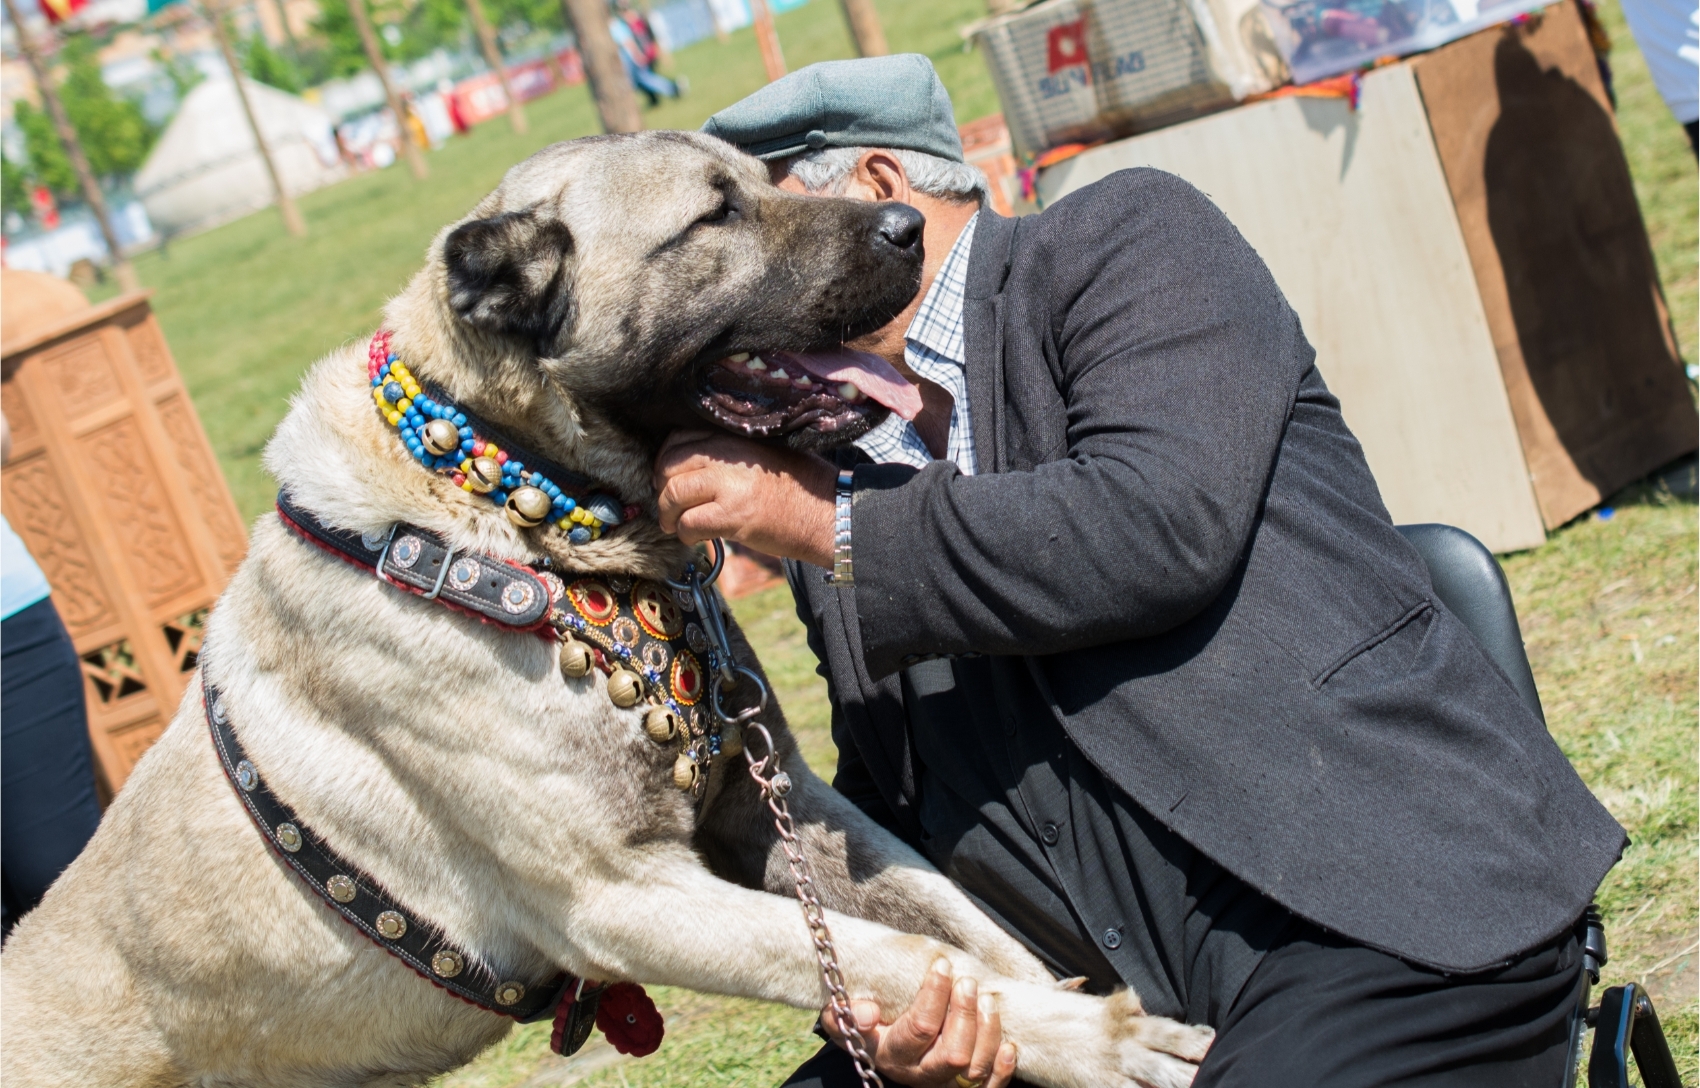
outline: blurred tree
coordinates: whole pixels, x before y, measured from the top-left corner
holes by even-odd
[[[26,189],[36,184],[44,184],[58,196],[76,195],[79,190],[78,179],[54,131],[51,120],[47,113],[26,100],[18,100],[14,110],[14,119],[24,136],[27,162],[16,165],[24,179]]]
[[[563,9],[559,0],[485,0],[485,7],[490,19],[499,31],[519,25],[528,28],[540,30],[553,34],[565,29]]]
[[[459,0],[374,0],[369,5],[385,59],[392,63],[406,63],[424,56],[441,47],[454,48],[470,42],[465,10]],[[344,3],[323,3],[313,28],[326,42],[328,72],[332,77],[353,75],[369,67],[358,31]]]
[[[159,65],[173,85],[176,96],[179,102],[197,85],[205,79],[205,74],[196,66],[173,52],[169,53],[162,49],[155,49],[152,54],[153,60]]]
[[[98,176],[106,178],[132,173],[140,167],[158,134],[145,118],[136,102],[119,97],[104,83],[96,53],[96,45],[84,34],[74,34],[65,39],[61,57],[68,73],[58,89],[68,116],[89,158],[91,167]],[[70,192],[75,188],[74,181],[64,190]],[[32,163],[39,161],[31,148]]]
[[[0,207],[6,212],[16,212],[27,217],[32,210],[29,194],[31,185],[24,167],[13,162],[10,158],[0,156]]]
[[[257,34],[241,45],[240,58],[243,69],[252,80],[298,95],[303,88],[302,76],[294,63],[271,48],[261,35]]]

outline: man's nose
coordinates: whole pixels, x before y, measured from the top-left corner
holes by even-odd
[[[915,251],[920,246],[925,222],[924,215],[914,208],[903,204],[892,203],[883,206],[878,219],[878,234],[885,242],[901,251]]]

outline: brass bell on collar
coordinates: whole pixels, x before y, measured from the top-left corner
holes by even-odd
[[[563,676],[569,679],[580,679],[588,675],[595,666],[594,651],[583,642],[568,638],[562,644],[560,654],[560,668]]]
[[[659,744],[663,744],[673,741],[678,735],[680,722],[677,715],[671,710],[665,707],[655,707],[648,711],[644,717],[643,728],[649,738]]]
[[[488,493],[500,484],[502,475],[502,464],[494,457],[480,457],[473,459],[464,477],[476,493]]]
[[[691,790],[695,788],[700,777],[700,768],[698,763],[687,754],[681,754],[676,761],[673,770],[673,781],[675,786],[681,790]]]
[[[548,495],[539,488],[527,485],[515,489],[509,496],[506,503],[507,516],[512,523],[521,528],[529,528],[537,526],[548,516],[552,504]]]
[[[425,424],[421,437],[421,442],[426,452],[434,456],[442,456],[459,448],[461,440],[458,429],[452,421],[440,418],[433,418]]]
[[[744,746],[741,726],[736,724],[728,724],[722,728],[720,753],[729,756],[736,756],[743,752]]]
[[[641,700],[644,690],[644,680],[634,671],[621,667],[616,667],[609,676],[607,686],[608,696],[615,706],[622,708],[631,708]]]

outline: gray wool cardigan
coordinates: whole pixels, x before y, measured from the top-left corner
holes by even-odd
[[[1173,175],[1147,169],[1117,173],[1022,221],[982,211],[974,237],[965,307],[968,379],[979,475],[963,476],[952,466],[856,465],[853,521],[856,585],[836,588],[818,568],[788,564],[800,612],[831,688],[842,790],[903,837],[916,841],[915,770],[898,672],[941,655],[988,654],[1010,682],[1033,685],[1069,738],[1111,784],[1220,866],[1301,918],[1364,944],[1443,971],[1465,972],[1501,963],[1570,927],[1626,844],[1625,833],[1587,789],[1544,728],[1456,618],[1435,597],[1422,559],[1394,529],[1361,450],[1319,374],[1299,321],[1259,256],[1205,195]]]

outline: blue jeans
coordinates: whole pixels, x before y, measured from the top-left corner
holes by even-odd
[[[645,94],[651,106],[657,105],[661,97],[679,98],[680,94],[677,84],[670,79],[650,69],[639,65],[621,48],[620,54],[628,76],[636,88]]]
[[[101,814],[96,795],[80,662],[50,597],[0,621],[0,932],[9,933],[17,918],[38,904],[50,885],[81,851],[97,827]]]

